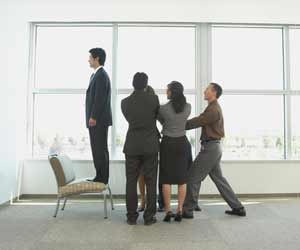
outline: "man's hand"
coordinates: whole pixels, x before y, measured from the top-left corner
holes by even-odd
[[[96,126],[96,120],[92,118],[90,118],[89,121],[89,127],[93,127]]]

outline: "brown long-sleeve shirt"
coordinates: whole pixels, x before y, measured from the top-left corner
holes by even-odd
[[[201,135],[200,140],[219,140],[225,136],[224,129],[224,122],[223,117],[222,110],[217,100],[210,103],[209,104],[204,111],[204,112],[197,117],[191,119],[187,121],[186,126],[186,130],[194,129],[197,128],[202,127],[202,131]]]

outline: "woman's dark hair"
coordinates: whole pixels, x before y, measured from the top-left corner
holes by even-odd
[[[95,60],[98,56],[99,60],[99,64],[102,66],[104,66],[106,59],[106,54],[104,49],[100,48],[93,48],[89,50],[90,53]]]
[[[148,84],[148,77],[146,73],[142,72],[138,72],[134,75],[133,79],[133,83],[132,83],[135,90],[141,90],[146,88]]]
[[[183,112],[184,109],[186,104],[186,98],[183,93],[184,89],[183,85],[179,82],[175,81],[172,81],[171,83],[167,85],[168,89],[171,93],[170,100],[174,109],[175,113],[178,113]]]

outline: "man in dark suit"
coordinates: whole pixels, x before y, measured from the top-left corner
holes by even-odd
[[[112,124],[111,101],[111,86],[109,77],[103,67],[106,59],[106,52],[101,48],[94,48],[90,50],[89,62],[90,66],[95,70],[90,79],[89,86],[86,93],[86,101],[85,105],[86,109],[86,125],[89,130],[90,139],[94,164],[96,170],[96,174],[95,178],[89,181],[101,182],[107,184],[109,176],[109,153],[107,143],[108,129]]]
[[[143,175],[145,179],[147,194],[146,208],[144,214],[144,225],[150,225],[156,222],[155,213],[156,215],[156,195],[158,161],[159,143],[159,133],[156,126],[156,120],[159,107],[159,101],[157,95],[153,94],[149,94],[147,90],[148,78],[145,73],[136,73],[133,80],[134,92],[128,97],[122,100],[121,107],[124,116],[128,122],[129,126],[123,151],[125,153],[126,161],[126,196],[127,218],[127,223],[131,225],[135,224],[138,217],[137,206],[138,206],[137,191],[137,183],[139,175]]]

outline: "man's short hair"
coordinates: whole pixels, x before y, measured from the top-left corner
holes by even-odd
[[[89,50],[89,52],[94,59],[96,59],[98,56],[99,60],[99,64],[102,66],[104,66],[106,59],[106,53],[104,49],[100,48],[93,48]]]
[[[132,83],[135,90],[141,90],[146,88],[148,84],[148,77],[146,73],[142,72],[138,72],[134,75],[133,79],[133,83]]]
[[[212,83],[209,84],[213,87],[214,91],[215,89],[217,99],[221,96],[223,91],[221,86],[219,84],[215,83],[212,82]]]

